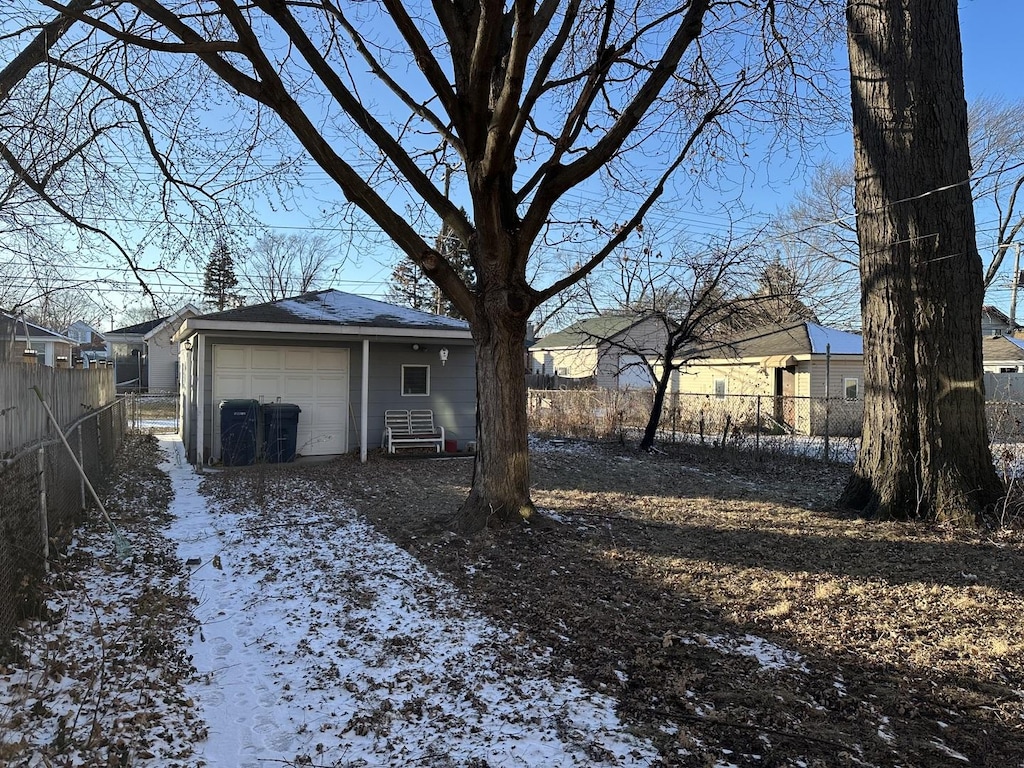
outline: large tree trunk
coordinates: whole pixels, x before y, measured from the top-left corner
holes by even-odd
[[[467,533],[477,532],[486,527],[501,527],[529,522],[536,510],[530,498],[530,483],[524,358],[526,326],[526,314],[506,307],[507,301],[498,299],[478,312],[472,327],[476,350],[477,398],[478,402],[477,443],[472,489],[453,521],[455,529]]]
[[[983,298],[981,261],[976,247],[974,215],[969,184],[970,164],[956,0],[850,0],[847,9],[852,92],[864,343],[865,412],[861,451],[840,503],[884,519],[924,518],[970,525],[999,500],[1003,491],[991,459],[984,410],[980,317]]]

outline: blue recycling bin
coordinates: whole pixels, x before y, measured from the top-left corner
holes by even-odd
[[[264,456],[266,461],[272,463],[290,462],[294,460],[297,448],[297,433],[300,410],[299,405],[283,403],[273,403],[263,405],[264,447]]]
[[[220,405],[221,462],[226,466],[243,466],[255,463],[258,443],[259,402],[255,400],[234,399],[222,401]]]

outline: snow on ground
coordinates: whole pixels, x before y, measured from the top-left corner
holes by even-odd
[[[263,766],[275,762],[354,766],[407,765],[549,766],[648,765],[658,760],[654,748],[630,734],[615,716],[613,699],[586,691],[576,681],[553,678],[545,650],[503,631],[469,609],[452,588],[338,502],[295,485],[300,504],[271,510],[235,512],[210,506],[198,491],[199,479],[181,457],[181,445],[170,438],[164,442],[173,458],[166,463],[175,491],[171,537],[179,541],[179,556],[196,564],[191,577],[199,624],[190,648],[199,679],[188,691],[201,708],[210,736],[195,749],[211,766]],[[276,487],[272,496],[288,498],[289,487]],[[296,482],[280,474],[280,483]]]

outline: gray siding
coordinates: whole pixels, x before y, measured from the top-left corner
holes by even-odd
[[[445,427],[446,439],[457,440],[459,449],[464,450],[468,441],[476,440],[476,403],[475,354],[472,346],[434,343],[426,344],[424,351],[413,351],[409,343],[384,344],[371,342],[370,348],[368,440],[369,447],[379,447],[383,432],[385,410],[429,408],[434,411],[435,424]],[[428,365],[430,370],[430,394],[426,396],[403,396],[401,392],[402,365]],[[450,351],[447,364],[442,367],[438,353],[443,345]],[[353,378],[357,380],[361,373],[361,360],[359,370],[354,370]]]

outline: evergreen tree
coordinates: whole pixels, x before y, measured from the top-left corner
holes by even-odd
[[[445,296],[436,285],[427,278],[420,268],[404,259],[394,267],[385,296],[387,301],[418,310],[460,319],[464,319],[464,315],[458,311],[453,302]],[[468,285],[475,286],[475,278],[468,250],[449,227],[445,226],[437,242],[437,251],[447,259],[453,268]]]
[[[394,304],[426,312],[433,311],[434,299],[434,286],[425,276],[420,268],[407,260],[403,259],[394,267],[385,295],[386,300]]]
[[[238,280],[235,274],[233,257],[225,239],[221,238],[217,240],[211,253],[204,271],[204,282],[203,295],[208,306],[219,311],[238,306],[244,303],[243,297],[232,290],[238,286]]]

